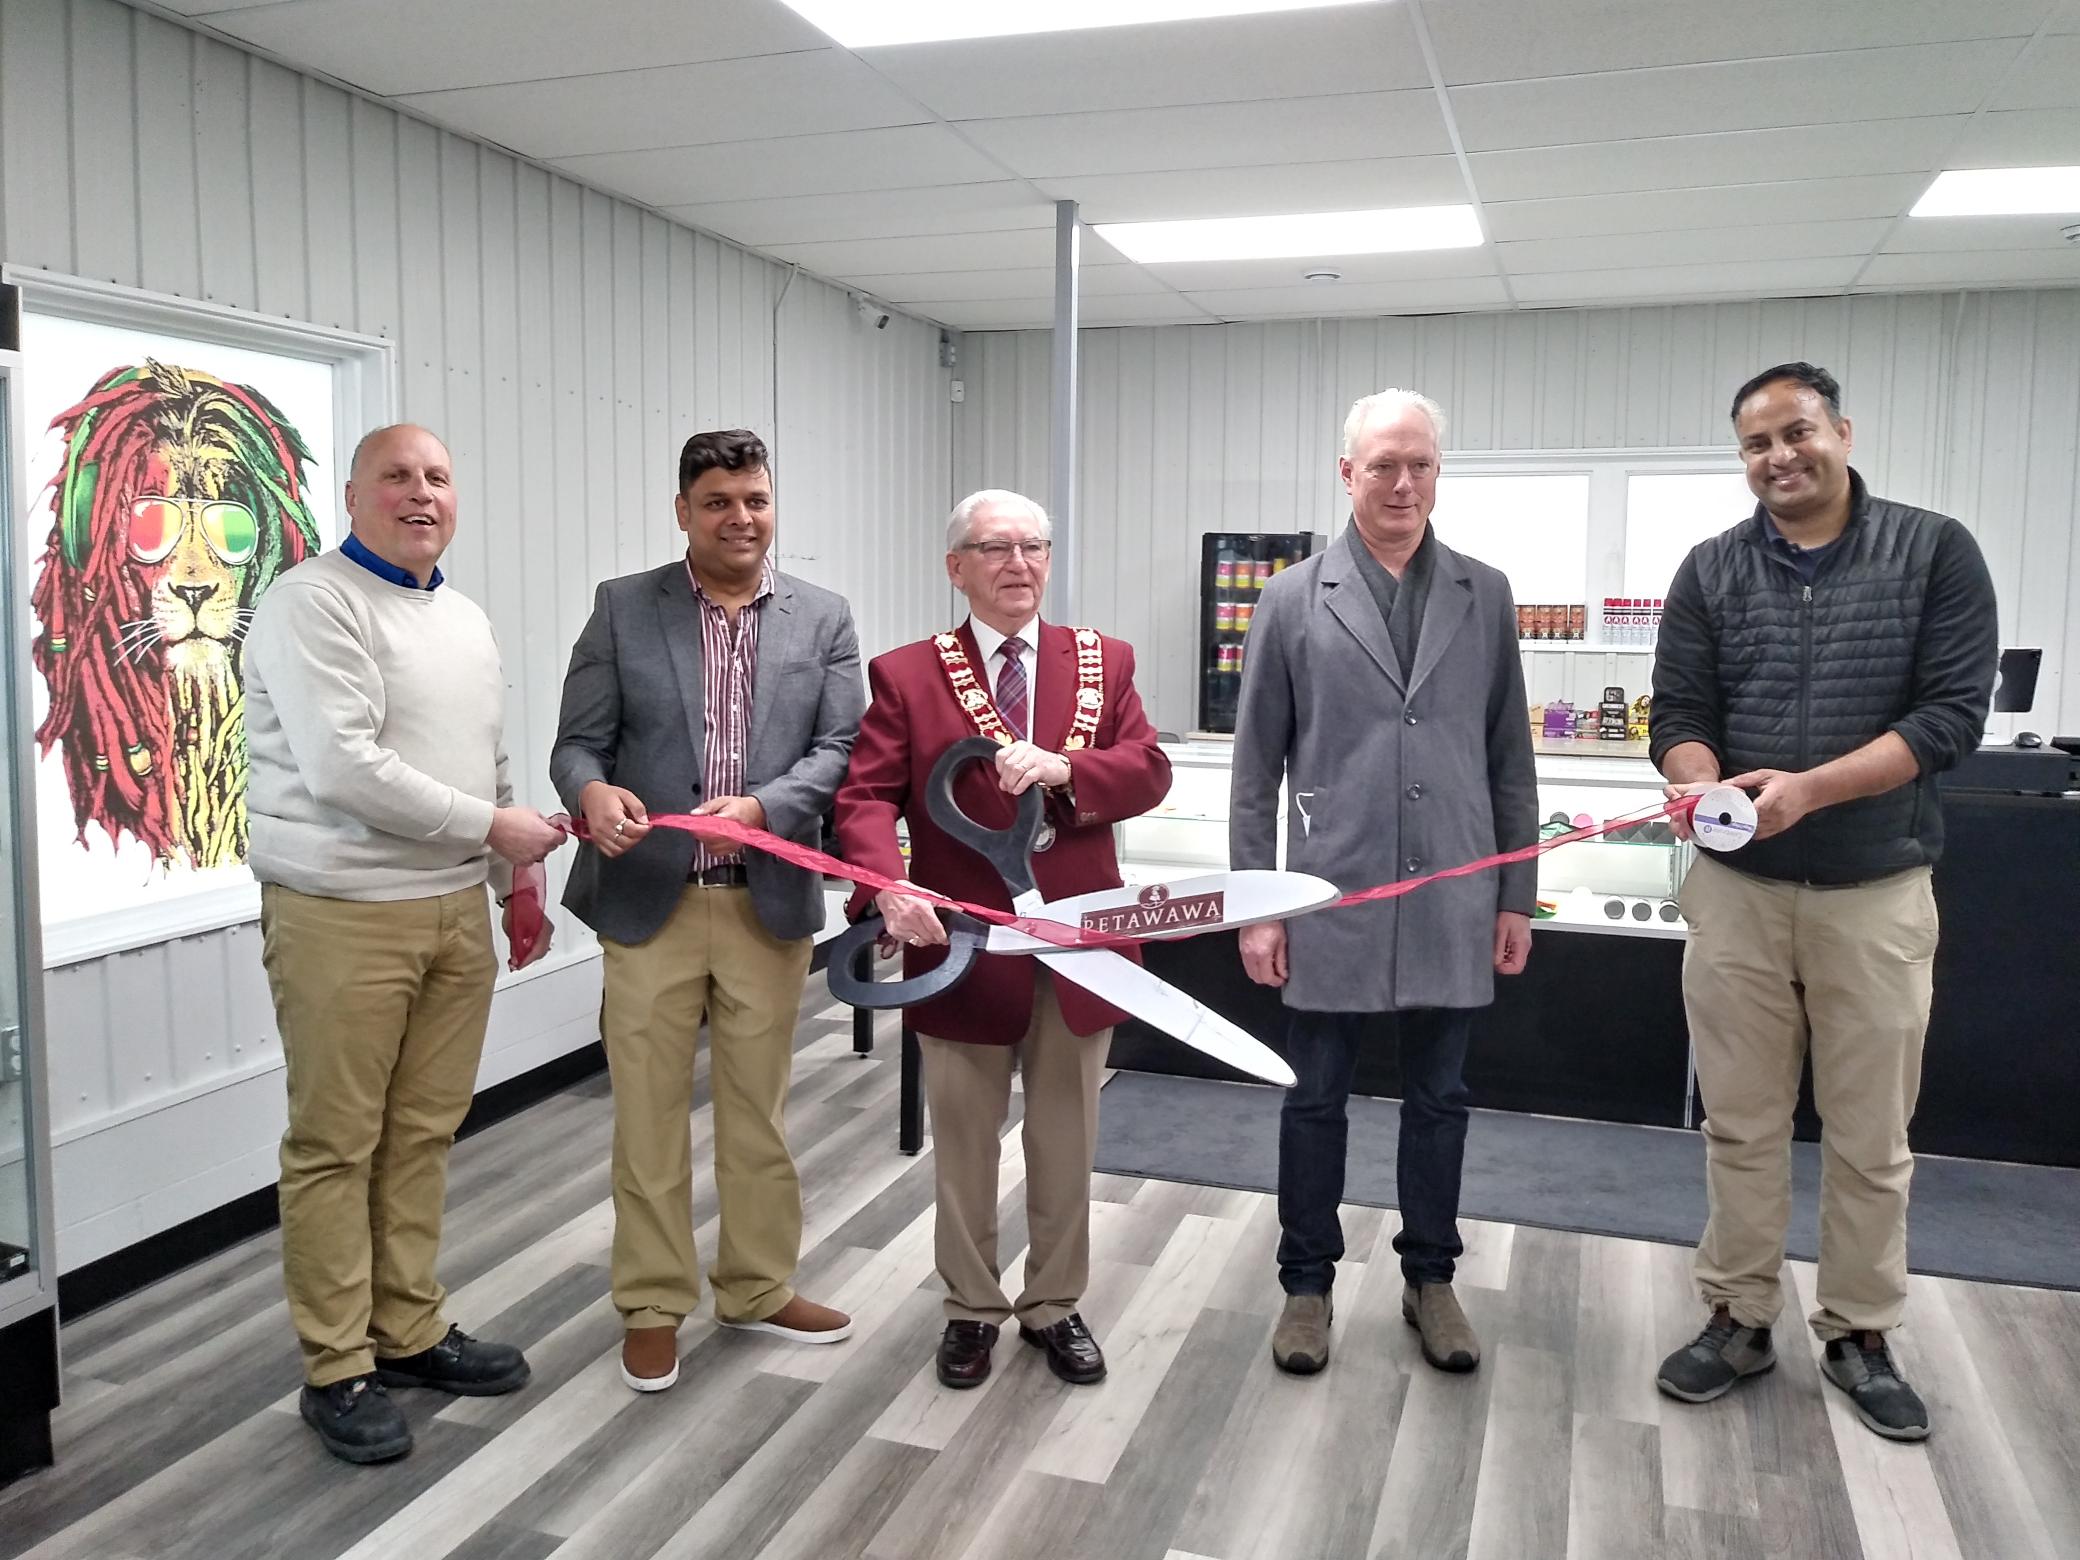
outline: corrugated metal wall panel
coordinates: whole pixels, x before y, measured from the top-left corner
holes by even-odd
[[[671,511],[678,445],[697,428],[748,425],[768,437],[783,476],[781,556],[853,598],[869,654],[943,625],[949,608],[937,549],[952,456],[946,373],[938,367],[937,329],[900,316],[879,332],[856,320],[842,291],[801,275],[787,291],[776,382],[774,310],[786,269],[646,211],[111,0],[0,0],[0,260],[388,337],[398,342],[402,417],[431,424],[453,448],[464,510],[447,572],[492,615],[511,683],[507,726],[525,800],[552,807],[546,767],[564,664],[600,578],[668,561],[682,546]],[[251,1162],[267,1141],[195,1139],[192,1162],[124,1164],[125,1122],[181,1103],[278,1059],[252,929],[232,929],[68,967],[48,977],[54,1108],[67,1169],[102,1158],[87,1139],[107,1128],[116,1159],[89,1189],[74,1170],[58,1186],[63,1263],[73,1266],[223,1200],[225,1166]],[[500,997],[485,1072],[501,1076],[591,1037],[534,1015],[572,1006],[540,985]],[[588,963],[542,981],[597,980]]]
[[[2045,731],[2080,728],[2080,568],[2073,535],[2080,508],[2080,289],[1767,301],[1720,305],[1085,331],[1077,614],[1137,643],[1142,691],[1160,725],[1181,731],[1193,720],[1197,536],[1210,530],[1337,530],[1348,510],[1334,467],[1349,401],[1388,384],[1421,389],[1446,406],[1453,450],[1510,451],[1726,446],[1729,395],[1756,368],[1801,356],[1828,366],[1842,379],[1860,468],[1878,492],[1955,514],[1975,530],[2000,593],[2003,643],[2045,647],[2036,711],[2021,723]],[[1047,503],[1047,332],[969,333],[965,396],[954,417],[955,489],[1014,485]]]

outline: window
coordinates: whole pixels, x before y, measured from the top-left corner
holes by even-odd
[[[1630,473],[1626,476],[1624,556],[1620,594],[1629,598],[1663,598],[1687,552],[1696,544],[1722,532],[1753,511],[1755,501],[1743,475],[1736,472]]]
[[[1445,545],[1504,571],[1519,603],[1581,604],[1587,601],[1591,474],[1583,470],[1532,473],[1456,473],[1448,470],[1440,476],[1432,525]]]

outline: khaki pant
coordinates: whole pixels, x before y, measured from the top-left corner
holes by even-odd
[[[320,1386],[369,1372],[376,1354],[393,1359],[431,1347],[445,1335],[444,1290],[435,1277],[449,1149],[473,1096],[496,973],[484,887],[410,901],[362,902],[313,897],[268,883],[262,897],[263,960],[272,992],[287,1065],[288,1127],[282,1142],[279,1190],[285,1286],[309,1384]]]
[[[720,1209],[719,1252],[710,1276],[718,1319],[760,1321],[788,1303],[802,1235],[801,1189],[784,1133],[784,1110],[802,990],[812,953],[811,939],[777,940],[758,921],[746,887],[690,885],[664,927],[642,945],[626,945],[602,938],[605,986],[602,1025],[614,1102],[612,1292],[626,1328],[679,1324],[698,1304],[700,1281],[691,1214],[691,1109],[696,1042],[704,1014],[709,1028],[715,1171]]]
[[[1089,1196],[1098,1120],[1098,1098],[1112,1031],[1078,1038],[1063,1021],[1050,974],[1039,971],[1031,1024],[1018,1046],[980,1045],[919,1036],[935,1161],[937,1270],[947,1290],[946,1317],[1001,1324],[1011,1318],[1039,1330],[1076,1311],[1089,1277]],[[1014,1061],[1024,1079],[1023,1143],[1029,1240],[1024,1289],[1015,1304],[1004,1296],[997,1246],[998,1176]]]
[[[1754,878],[1702,857],[1687,874],[1680,903],[1691,930],[1684,965],[1684,994],[1706,1119],[1709,1219],[1694,1265],[1703,1298],[1747,1326],[1769,1325],[1782,1310],[1780,1275],[1791,1196],[1791,1138],[1802,1060],[1810,1044],[1816,1103],[1823,1122],[1818,1303],[1810,1324],[1823,1340],[1862,1330],[1887,1331],[1899,1324],[1906,1296],[1906,1217],[1913,1162],[1906,1131],[1917,1100],[1938,927],[1930,872],[1924,868],[1855,887],[1819,888]]]

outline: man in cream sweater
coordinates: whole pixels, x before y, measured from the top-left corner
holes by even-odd
[[[505,679],[486,614],[444,582],[437,565],[455,530],[456,505],[449,451],[426,429],[403,425],[372,431],[356,449],[344,497],[352,533],[340,549],[307,560],[279,577],[257,608],[244,651],[252,868],[262,885],[263,954],[287,1061],[288,1117],[279,1182],[285,1286],[304,1361],[301,1413],[330,1452],[353,1463],[379,1462],[410,1451],[412,1433],[385,1388],[417,1385],[469,1396],[516,1390],[530,1374],[519,1349],[475,1340],[447,1322],[435,1273],[449,1145],[472,1099],[496,973],[485,885],[507,892],[513,867],[542,860],[562,837],[536,810],[513,806],[502,733]]]

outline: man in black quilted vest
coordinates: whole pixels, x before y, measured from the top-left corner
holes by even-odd
[[[1699,856],[1684,884],[1686,1006],[1704,1107],[1710,1217],[1694,1265],[1709,1324],[1662,1364],[1656,1383],[1670,1397],[1702,1403],[1776,1364],[1769,1331],[1781,1311],[1793,1113],[1808,1046],[1823,1133],[1819,1263],[1810,1323],[1824,1344],[1823,1370],[1877,1434],[1911,1442],[1929,1435],[1927,1408],[1902,1375],[1886,1343],[1907,1298],[1906,1215],[1913,1160],[1906,1132],[1917,1098],[1938,928],[1930,871],[1944,844],[1936,777],[1978,744],[1990,701],[1997,657],[1997,609],[1991,580],[1973,536],[1956,519],[1872,496],[1849,462],[1852,432],[1833,376],[1803,361],[1767,369],[1739,389],[1731,409],[1749,484],[1760,502],[1752,517],[1691,551],[1669,591],[1655,659],[1650,750],[1674,797],[1724,781],[1754,793],[1759,824],[1753,841],[1733,856]]]

